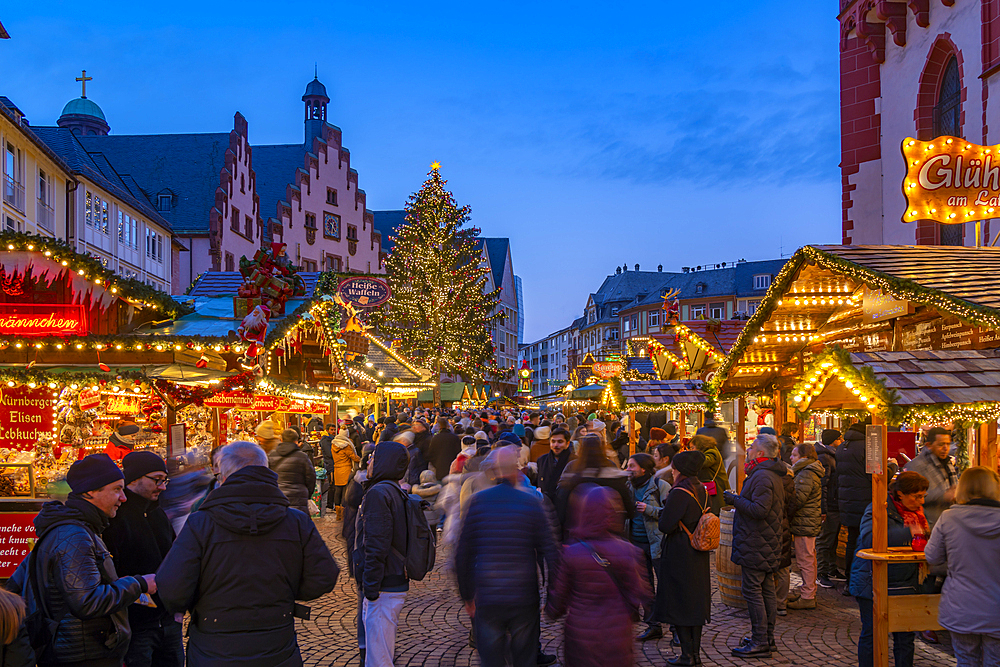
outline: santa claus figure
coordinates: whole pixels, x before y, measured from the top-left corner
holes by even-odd
[[[250,344],[246,354],[249,359],[259,356],[263,351],[263,343],[266,333],[271,310],[266,306],[261,305],[255,307],[241,322],[236,332],[240,339]]]

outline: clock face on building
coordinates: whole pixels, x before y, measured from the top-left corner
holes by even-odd
[[[526,379],[530,376],[531,372],[530,370],[526,369],[522,369],[520,372],[521,377]]]
[[[340,217],[335,214],[324,211],[323,224],[324,237],[334,239],[340,239],[340,232],[341,222]]]

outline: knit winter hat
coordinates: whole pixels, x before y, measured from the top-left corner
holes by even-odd
[[[651,440],[664,441],[667,439],[667,432],[663,429],[656,427],[650,428],[649,435]]]
[[[407,430],[400,433],[393,437],[393,441],[408,446],[412,445],[415,439],[415,435],[413,431]]]
[[[81,494],[99,489],[118,480],[123,480],[124,476],[121,470],[106,453],[98,453],[87,456],[71,465],[67,475],[66,480],[74,494]]]
[[[833,444],[836,440],[840,439],[842,435],[840,431],[836,429],[824,429],[821,435],[821,440],[822,444],[828,446]]]
[[[514,445],[520,446],[523,444],[520,437],[513,433],[508,431],[501,434],[498,441],[508,442]]]
[[[674,469],[686,477],[695,477],[701,469],[705,462],[706,457],[703,452],[696,450],[688,450],[676,454],[671,460],[671,464]]]
[[[149,451],[133,451],[126,455],[122,460],[122,466],[124,473],[124,480],[126,485],[140,478],[153,472],[167,472],[167,468],[163,459],[153,452]]]
[[[477,431],[474,435],[474,437],[478,440],[488,440],[488,438],[487,434],[483,431]]]
[[[534,429],[534,440],[545,440],[550,438],[551,431],[550,427],[546,426],[540,426]]]

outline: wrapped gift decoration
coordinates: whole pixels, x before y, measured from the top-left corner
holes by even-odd
[[[238,296],[233,298],[234,317],[242,319],[248,315],[256,307],[263,304],[263,300],[258,297],[247,298]]]

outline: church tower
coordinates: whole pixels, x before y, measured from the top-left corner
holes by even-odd
[[[327,96],[325,87],[315,75],[313,80],[308,84],[302,99],[305,105],[305,133],[304,142],[307,150],[311,150],[313,137],[322,137],[322,129],[327,120],[327,105],[331,99]]]
[[[109,134],[110,128],[100,107],[86,96],[86,83],[94,78],[88,77],[84,69],[81,76],[75,80],[82,83],[82,93],[80,98],[74,99],[67,103],[57,121],[58,127],[69,128],[75,134],[82,136],[105,136]]]

